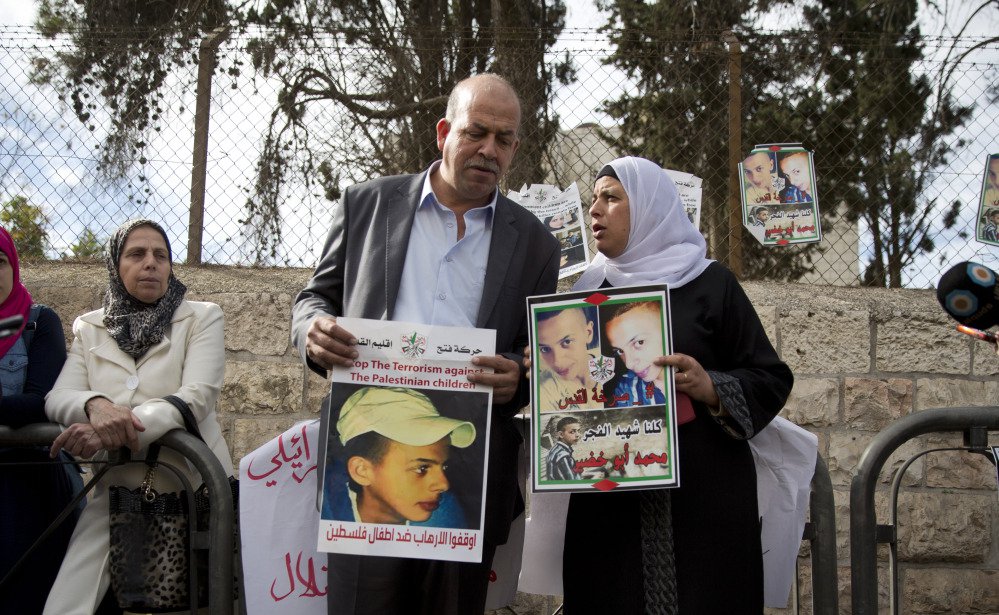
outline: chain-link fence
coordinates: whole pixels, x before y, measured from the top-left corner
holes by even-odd
[[[997,260],[974,236],[986,156],[999,150],[999,111],[995,102],[999,44],[959,39],[922,39],[915,55],[884,47],[883,37],[857,34],[835,40],[819,34],[683,35],[651,32],[639,39],[610,42],[598,31],[563,31],[540,65],[524,69],[542,89],[520,92],[526,106],[523,144],[505,190],[524,183],[578,184],[585,201],[596,170],[619,152],[641,155],[703,179],[701,229],[708,239],[710,255],[749,277],[850,285],[864,283],[927,288],[956,259]],[[172,232],[175,259],[224,264],[314,266],[340,189],[379,173],[422,170],[437,150],[432,125],[443,113],[448,84],[397,83],[413,105],[365,103],[393,83],[382,71],[385,53],[356,43],[348,33],[310,32],[308,42],[264,30],[238,34],[217,33],[204,45],[178,51],[156,93],[113,90],[114,75],[83,73],[69,79],[64,69],[84,57],[73,37],[47,38],[31,27],[0,27],[0,96],[3,100],[0,193],[4,226],[22,226],[44,234],[31,258],[89,258],[121,220],[138,215],[158,219]],[[743,228],[731,229],[739,179],[735,165],[756,143],[800,142],[813,151],[824,234],[822,244],[764,248]],[[198,131],[198,67],[212,90]],[[136,38],[105,32],[106,40],[136,46]],[[119,127],[138,111],[147,115],[124,134]],[[418,48],[402,50],[425,65],[427,56]],[[218,45],[216,66],[210,69],[209,44]],[[135,98],[146,94],[149,105],[136,111]],[[200,259],[188,250],[201,241]],[[188,234],[192,221],[202,233]]]

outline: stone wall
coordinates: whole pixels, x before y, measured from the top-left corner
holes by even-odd
[[[828,465],[835,491],[841,612],[849,612],[849,482],[860,456],[875,434],[900,416],[934,407],[991,405],[999,401],[999,359],[989,346],[957,333],[930,291],[866,289],[768,283],[744,284],[773,343],[795,373],[796,383],[783,415],[818,435],[820,450]],[[900,501],[899,544],[904,613],[999,613],[999,521],[995,471],[983,457],[959,453],[936,453],[921,458],[907,472]],[[315,417],[326,382],[303,369],[288,341],[289,308],[295,295],[311,274],[307,269],[178,268],[177,275],[189,287],[188,298],[217,302],[226,313],[227,368],[219,415],[235,461],[300,419]],[[38,302],[49,304],[60,314],[68,337],[74,316],[99,306],[107,275],[102,265],[42,264],[25,267],[21,275]],[[886,467],[894,472],[912,453],[945,444],[959,445],[959,438],[927,437],[909,443]],[[810,574],[807,557],[800,559],[804,602],[808,602]],[[884,522],[887,507],[885,493],[879,493],[879,522]],[[886,601],[887,581],[883,575],[880,587]],[[884,488],[893,476],[885,471]]]

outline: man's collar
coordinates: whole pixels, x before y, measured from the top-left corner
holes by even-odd
[[[438,171],[442,161],[437,159],[429,167],[424,177],[423,187],[420,198],[418,209],[424,206],[428,201],[428,195],[433,195],[434,202],[438,204],[447,207],[437,197],[433,190],[431,182],[431,176]],[[476,209],[487,208],[494,214],[499,192],[498,187],[494,189],[490,202],[483,206],[473,208]]]

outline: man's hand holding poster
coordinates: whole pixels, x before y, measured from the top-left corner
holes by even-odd
[[[471,364],[472,357],[495,355],[495,331],[347,318],[339,318],[338,323],[358,337],[358,357],[351,368],[334,368],[331,373],[331,407],[318,536],[318,550],[328,552],[474,562],[481,561],[492,388],[469,382],[467,375],[484,369]]]
[[[672,347],[668,297],[665,286],[646,286],[528,298],[531,329],[532,452],[532,486],[535,491],[579,491],[678,486],[675,395],[671,368],[654,365],[654,359],[670,354]]]

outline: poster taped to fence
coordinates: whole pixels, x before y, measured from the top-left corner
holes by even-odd
[[[700,221],[702,197],[702,179],[692,174],[674,170],[666,169],[666,172],[674,182],[676,186],[682,202],[684,210],[692,224],[699,229],[700,227]]]
[[[986,160],[986,166],[981,191],[982,195],[977,218],[976,236],[979,241],[990,245],[999,246],[999,153],[989,155]]]
[[[801,243],[813,243],[821,240],[821,228],[812,152],[803,148],[800,144],[760,144],[755,147],[739,165],[739,175],[741,179],[741,195],[745,227],[762,245],[779,246]]]
[[[581,198],[575,181],[564,190],[552,185],[540,184],[524,185],[519,192],[510,192],[507,197],[519,204],[539,218],[560,244],[560,258],[559,279],[583,271],[592,258],[583,228],[583,214]]]
[[[326,552],[471,562],[481,562],[492,388],[470,382],[467,374],[484,371],[471,362],[473,357],[495,355],[495,331],[341,317],[336,322],[358,338],[358,356],[351,368],[337,367],[332,370],[326,462],[321,498],[318,549]]]
[[[668,294],[665,285],[608,289],[528,298],[532,346],[532,490],[537,491],[582,491],[680,486],[676,436],[677,404],[672,369],[653,365],[653,359],[671,353],[672,340]]]

